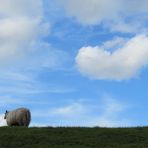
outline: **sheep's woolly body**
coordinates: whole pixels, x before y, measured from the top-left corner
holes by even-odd
[[[31,115],[29,110],[25,108],[21,108],[8,112],[6,119],[8,126],[14,126],[12,125],[23,126],[29,126],[30,121],[31,119]]]

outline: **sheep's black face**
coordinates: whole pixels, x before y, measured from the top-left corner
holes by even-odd
[[[7,117],[8,111],[6,110],[4,118],[5,120]]]

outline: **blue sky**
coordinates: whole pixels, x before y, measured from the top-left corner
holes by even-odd
[[[3,118],[5,110],[12,110],[19,107],[26,107],[30,109],[32,116],[31,126],[100,126],[107,127],[130,126],[145,126],[148,122],[147,114],[148,114],[147,106],[148,102],[147,86],[148,80],[148,21],[148,2],[145,0],[136,0],[132,1],[124,0],[56,0],[12,0],[1,0],[0,11],[0,109],[0,126],[7,124]]]

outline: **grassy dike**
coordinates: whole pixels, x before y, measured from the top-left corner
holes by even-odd
[[[75,127],[71,128],[67,127],[51,128],[53,127],[37,128],[33,127],[29,128],[19,127],[0,127],[0,148],[148,148],[148,127],[125,128],[79,128]]]

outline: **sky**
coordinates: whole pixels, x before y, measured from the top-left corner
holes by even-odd
[[[147,88],[148,80],[148,0],[136,0],[132,1],[124,0],[12,0],[0,0],[0,126],[5,126],[7,121],[3,119],[6,110],[12,110],[21,107],[25,107],[30,109],[32,118],[30,126],[60,126],[119,127],[144,126],[148,126],[148,98]]]

